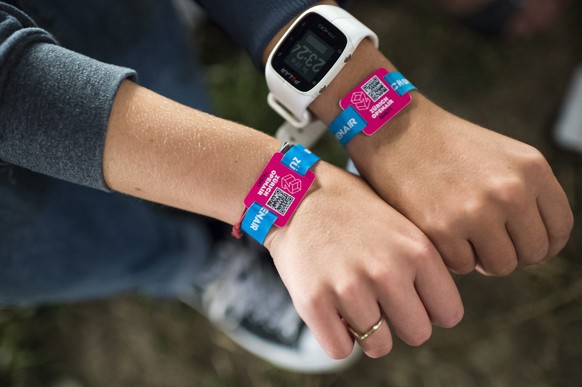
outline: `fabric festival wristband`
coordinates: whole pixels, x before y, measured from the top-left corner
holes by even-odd
[[[232,235],[238,238],[242,236],[241,229],[262,244],[273,225],[280,227],[285,226],[306,194],[315,179],[315,175],[310,169],[320,158],[301,145],[297,144],[288,149],[285,144],[280,151],[274,154],[255,182],[244,200],[246,209],[242,216],[241,222],[233,227]]]
[[[408,105],[412,99],[409,92],[417,89],[399,72],[389,72],[381,67],[369,76],[340,101],[340,106],[343,110],[333,122],[329,125],[328,129],[344,147],[359,133],[363,132],[370,137],[380,128]]]

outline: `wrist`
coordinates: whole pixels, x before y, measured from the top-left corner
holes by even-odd
[[[361,134],[356,135],[345,148],[360,174],[368,183],[375,187],[386,185],[385,179],[391,178],[397,175],[396,171],[405,171],[415,167],[416,160],[427,157],[432,152],[439,152],[450,140],[447,136],[451,134],[452,115],[440,108],[418,92],[414,92],[410,105],[403,111],[398,114],[371,137]]]
[[[395,67],[392,64],[374,45],[369,39],[365,39],[359,45],[351,58],[340,72],[324,91],[309,107],[312,113],[327,125],[333,121],[341,111],[339,104],[341,99],[364,79],[378,68],[383,67],[391,71],[395,71]]]
[[[275,72],[279,77],[274,76],[271,67],[267,67],[267,81],[273,97],[269,102],[271,106],[281,114],[286,120],[299,127],[303,127],[305,120],[310,118],[302,109],[307,109],[327,126],[342,112],[339,104],[340,100],[371,74],[380,68],[384,68],[390,72],[396,71],[395,67],[377,48],[377,41],[374,34],[366,27],[354,20],[354,30],[359,29],[359,35],[351,32],[346,33],[354,38],[350,51],[346,50],[344,54],[349,52],[342,64],[329,80],[312,88],[320,91],[309,101],[305,100],[312,95],[302,90],[305,80],[298,76],[298,86],[293,86],[303,92],[290,92],[289,79],[280,75],[286,75],[283,70],[288,70],[287,67],[281,67],[281,62],[286,65],[290,54],[287,52],[291,39],[299,39],[291,32],[287,35],[284,42],[278,42],[289,27],[284,28],[273,40],[265,52],[265,56],[271,54],[272,47],[278,44],[277,58],[286,58],[277,60],[277,66],[273,65]],[[416,110],[421,103],[417,99],[419,93],[414,93],[413,103],[409,104],[401,113],[396,114],[395,120],[390,119],[385,127],[390,126],[390,131],[401,132],[407,121],[400,116],[408,116],[411,111]],[[378,134],[374,134],[374,142],[362,135],[357,135],[353,142],[359,146],[351,145],[347,148],[348,152],[358,152],[359,147],[367,148],[370,144],[374,145],[378,140]],[[378,128],[382,128],[379,132],[386,131],[382,126],[383,122],[377,122],[374,130],[371,126],[366,133],[370,134]],[[344,31],[351,31],[351,27],[344,26]],[[287,82],[282,82],[279,78],[283,79]],[[297,70],[301,76],[302,71]],[[297,32],[298,36],[303,32]],[[282,106],[289,109],[281,109]]]
[[[332,187],[339,187],[336,183],[336,167],[322,160],[320,160],[312,169],[316,177],[313,183],[293,216],[285,227],[272,227],[265,239],[264,246],[271,251],[274,247],[284,236],[294,232],[298,228],[304,228],[306,219],[315,216],[320,213],[321,204],[321,200],[328,201],[329,196],[325,200],[325,195],[335,194]],[[346,189],[342,185],[340,190]],[[338,190],[337,194],[341,194]]]
[[[263,244],[268,234],[275,226],[279,228],[286,226],[299,206],[312,185],[316,177],[312,169],[319,161],[319,157],[301,145],[284,144],[282,148],[272,156],[270,160],[259,175],[246,196],[244,200],[245,209],[239,222],[233,227],[232,235],[237,238],[242,237],[242,230],[259,243]]]
[[[365,40],[360,45],[352,58],[325,91],[310,106],[311,112],[328,126],[342,111],[339,102],[364,80],[381,68],[385,68],[389,72],[397,71],[395,67],[369,40]],[[416,91],[410,91],[411,101],[403,109],[388,120],[373,136],[365,135],[361,133],[354,136],[346,146],[346,150],[354,160],[371,158],[373,152],[386,144],[394,143],[397,138],[409,133],[414,125],[423,120],[424,112],[430,111],[431,102]]]
[[[370,158],[376,152],[387,146],[402,146],[404,140],[409,141],[411,136],[415,136],[414,132],[420,134],[416,129],[425,131],[430,128],[421,122],[426,122],[424,117],[429,110],[432,103],[418,92],[411,92],[412,98],[409,104],[400,112],[393,117],[381,127],[374,135],[370,136],[361,133],[356,136],[344,147],[352,159]]]
[[[369,39],[378,47],[378,36],[364,24],[338,5],[318,4],[304,11],[293,23],[271,52],[265,67],[265,76],[269,91],[267,99],[269,105],[288,123],[297,128],[305,128],[315,121],[308,108],[317,97],[321,95],[351,59],[355,51],[363,40]]]

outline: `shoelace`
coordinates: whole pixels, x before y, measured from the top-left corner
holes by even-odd
[[[295,310],[287,292],[274,270],[270,270],[261,260],[263,257],[239,246],[229,245],[220,249],[216,262],[210,275],[214,279],[208,283],[202,297],[202,303],[207,315],[210,320],[232,329],[238,326],[244,318],[287,342],[296,338],[302,325],[302,321]]]

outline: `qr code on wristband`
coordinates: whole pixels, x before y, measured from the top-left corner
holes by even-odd
[[[279,188],[276,188],[272,195],[267,202],[266,205],[282,215],[285,215],[294,200],[294,197],[288,194]]]
[[[381,82],[377,76],[374,76],[367,82],[362,86],[362,90],[375,102],[379,100],[384,94],[388,92],[388,89],[385,84]]]

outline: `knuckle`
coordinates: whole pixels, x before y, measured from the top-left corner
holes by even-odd
[[[537,175],[542,175],[548,173],[551,169],[543,154],[537,149],[533,147],[528,145],[522,159],[522,164],[527,172]]]
[[[465,220],[466,224],[471,224],[477,221],[481,223],[488,220],[491,216],[490,207],[490,201],[489,197],[494,195],[490,192],[495,192],[495,189],[490,187],[490,191],[486,194],[470,199],[466,200],[461,206],[461,217]]]
[[[458,304],[460,305],[455,306],[452,311],[442,318],[439,325],[444,328],[452,328],[459,324],[462,320],[464,316],[464,309],[462,304]]]
[[[351,353],[353,349],[353,344],[352,346],[346,345],[336,345],[332,347],[327,349],[326,352],[330,358],[337,360],[341,360],[347,358]]]
[[[358,295],[362,287],[361,281],[355,279],[347,278],[343,279],[341,283],[337,285],[336,293],[339,298],[348,301],[361,299]]]
[[[495,184],[493,186],[493,190],[491,194],[495,201],[496,202],[506,206],[510,206],[518,210],[524,207],[527,203],[526,199],[527,193],[525,180],[517,176],[512,176],[501,179]]]
[[[526,186],[527,182],[524,178],[516,174],[511,173],[503,176],[496,175],[486,184],[485,189],[480,196],[469,202],[465,208],[465,213],[473,219],[480,218],[488,219],[495,214],[491,209],[500,208],[510,208],[515,211],[519,211],[523,209],[531,202],[527,200],[529,194]]]
[[[297,307],[299,313],[303,316],[310,316],[317,315],[321,307],[322,299],[325,299],[325,294],[328,293],[325,287],[314,287],[302,293],[299,301]]]
[[[552,244],[556,250],[561,250],[566,244],[569,239],[571,234],[574,227],[574,218],[572,212],[568,211],[567,215],[563,218],[560,224],[553,227],[552,229],[548,230],[548,234]]]
[[[320,302],[321,298],[320,293],[315,292],[307,294],[304,298],[304,303],[303,301],[304,307],[308,312],[313,312],[317,311],[320,306]]]
[[[379,267],[369,273],[372,282],[385,288],[389,287],[392,282],[391,280],[393,277],[392,271],[387,267]]]
[[[565,233],[568,237],[569,236],[574,226],[574,217],[573,213],[570,209],[564,218],[564,235]]]
[[[372,348],[366,350],[365,352],[368,357],[373,358],[379,358],[388,355],[391,351],[393,346],[392,342],[387,340],[377,344]]]
[[[415,242],[411,248],[410,247],[409,253],[413,261],[421,264],[435,260],[438,256],[437,250],[431,242],[427,238],[423,238]]]
[[[562,226],[561,226],[559,231],[557,233],[559,238],[560,236],[564,241],[568,240],[574,227],[574,216],[572,212],[573,211],[568,211],[566,216],[564,217],[564,221]]]
[[[418,329],[414,334],[409,337],[407,337],[405,341],[410,345],[413,346],[419,346],[427,342],[430,338],[432,334],[432,327],[428,324],[427,327],[423,327],[422,329]]]
[[[465,207],[465,214],[473,218],[488,218],[495,214],[490,211],[496,207],[511,208],[517,211],[525,208],[530,202],[528,199],[530,192],[528,189],[528,180],[516,173],[508,173],[504,175],[495,175],[484,185],[485,187],[481,194],[477,196],[472,200],[468,201]]]
[[[488,198],[502,204],[513,206],[519,209],[529,204],[525,199],[531,191],[528,187],[528,182],[534,181],[541,181],[544,177],[552,174],[551,169],[545,158],[540,151],[528,145],[524,145],[524,151],[519,155],[518,168],[514,170],[508,170],[504,173],[498,173],[491,177],[489,188]]]
[[[456,229],[457,223],[456,219],[449,213],[443,213],[427,222],[422,226],[422,230],[433,240],[439,240],[446,239],[450,235],[451,231]]]
[[[523,265],[531,265],[539,263],[545,259],[548,254],[550,246],[549,242],[547,238],[537,238],[531,242],[531,248],[524,254],[519,256],[519,263]]]
[[[473,259],[457,259],[448,263],[449,269],[453,271],[453,272],[457,274],[464,275],[468,274],[474,271],[476,264]]]
[[[510,260],[504,260],[501,262],[491,266],[488,270],[488,272],[495,276],[504,277],[502,276],[507,276],[514,272],[517,267],[517,261],[512,259]]]

